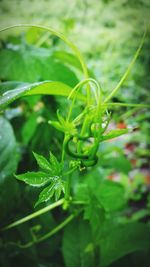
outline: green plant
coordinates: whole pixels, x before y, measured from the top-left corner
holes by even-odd
[[[63,238],[63,253],[66,265],[70,267],[83,266],[107,266],[119,258],[131,252],[141,249],[150,248],[150,244],[148,236],[150,232],[149,226],[138,222],[130,222],[124,225],[125,216],[120,213],[124,211],[127,204],[127,197],[123,186],[119,183],[112,182],[102,178],[93,167],[101,160],[101,155],[99,149],[100,144],[105,141],[118,137],[131,131],[127,129],[107,130],[111,119],[111,114],[110,110],[115,107],[122,106],[142,108],[150,105],[127,103],[119,103],[109,102],[118,91],[127,77],[140,52],[144,41],[145,34],[128,68],[116,87],[108,96],[104,97],[100,86],[97,81],[89,77],[88,70],[82,56],[76,47],[63,35],[53,30],[46,27],[30,25],[19,25],[6,28],[8,29],[19,27],[30,27],[48,31],[65,41],[73,51],[81,66],[84,76],[84,80],[76,84],[73,88],[67,83],[66,84],[61,81],[42,81],[34,83],[20,83],[14,89],[14,82],[9,83],[5,82],[1,84],[2,93],[0,101],[0,107],[2,111],[10,104],[21,97],[25,96],[41,94],[59,95],[66,96],[70,105],[67,114],[62,115],[58,109],[57,114],[57,120],[48,120],[49,125],[64,134],[61,150],[61,156],[55,157],[51,150],[48,159],[42,155],[34,152],[34,156],[40,168],[39,172],[31,172],[15,175],[17,179],[23,181],[27,184],[34,187],[43,187],[35,204],[36,206],[44,202],[50,201],[49,205],[31,214],[4,227],[2,231],[10,229],[39,216],[61,205],[63,210],[70,215],[62,222],[49,232],[43,235],[38,235],[40,228],[31,229],[31,241],[24,243],[13,243],[21,248],[28,248],[47,239],[65,227]],[[75,110],[77,99],[80,106],[80,113],[76,114]],[[125,244],[122,244],[122,235],[126,240]],[[116,243],[115,249],[112,248],[112,242]],[[80,248],[76,247],[79,241],[81,244]],[[78,180],[74,177],[78,171]],[[119,247],[120,253],[117,252]]]

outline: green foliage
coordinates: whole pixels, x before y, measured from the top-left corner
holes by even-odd
[[[78,220],[80,221],[75,221],[70,224],[65,228],[63,238],[63,246],[62,248],[66,266],[69,267],[75,267],[77,266],[82,267],[80,266],[87,267],[92,267],[94,264],[94,254],[92,240],[91,231],[89,226],[87,222],[86,221],[82,221]]]
[[[42,172],[28,172],[24,174],[16,175],[16,177],[17,179],[23,181],[27,184],[29,184],[29,185],[38,187],[43,186],[52,180],[52,176],[51,178],[50,175],[46,173]]]
[[[21,44],[23,45],[8,48],[6,49],[2,49],[0,53],[0,64],[1,72],[0,77],[2,80],[13,81],[23,81],[31,83],[41,81],[48,80],[59,81],[66,84],[71,87],[75,85],[78,81],[77,77],[71,69],[66,66],[52,55],[50,50],[45,48],[35,48],[34,46],[30,46],[25,44]]]
[[[0,104],[0,108],[1,110],[9,104],[20,97],[28,95],[36,95],[40,94],[53,95],[58,95],[67,96],[70,94],[71,88],[67,85],[63,84],[59,82],[47,81],[43,81],[45,82],[40,82],[31,84],[21,85],[20,84],[17,88],[13,88],[13,90],[8,90],[2,94],[1,95]],[[79,98],[84,99],[84,98],[79,96]],[[5,86],[5,85],[6,84],[2,85]]]
[[[98,200],[104,208],[105,210],[110,212],[113,211],[120,209],[125,203],[126,202],[125,197],[125,192],[124,188],[120,184],[112,182],[113,181],[106,181],[101,183],[99,188],[98,189],[95,194],[96,194]]]
[[[15,172],[17,167],[19,156],[17,143],[15,138],[13,130],[10,123],[4,118],[5,117],[0,116],[0,156],[1,154],[0,161],[0,174],[1,180]]]
[[[26,248],[25,254],[31,253],[34,263],[29,260],[29,266],[42,266],[91,267],[95,266],[102,267],[109,266],[130,253],[150,249],[150,243],[148,237],[150,231],[149,224],[140,222],[148,217],[149,198],[145,200],[145,209],[136,212],[130,203],[133,186],[129,193],[130,176],[133,180],[131,160],[130,155],[126,158],[124,146],[120,140],[125,140],[123,135],[128,133],[128,137],[132,132],[128,130],[125,124],[126,129],[118,129],[118,121],[114,118],[115,109],[122,106],[121,112],[131,106],[138,108],[148,107],[149,105],[128,103],[128,99],[124,103],[114,102],[114,97],[124,83],[140,52],[145,39],[144,35],[129,65],[114,89],[105,96],[101,87],[98,82],[89,76],[93,77],[92,71],[88,69],[80,52],[75,45],[62,34],[44,26],[24,25],[25,28],[29,27],[33,34],[32,39],[29,32],[26,37],[18,39],[16,44],[14,40],[1,49],[0,56],[1,77],[0,92],[0,109],[4,117],[0,116],[0,138],[4,142],[0,142],[0,185],[3,199],[6,190],[6,201],[0,198],[2,209],[11,201],[12,205],[8,208],[8,212],[13,209],[15,200],[19,199],[19,194],[21,194],[19,205],[25,209],[20,212],[16,207],[15,214],[17,220],[7,225],[2,228],[2,241],[4,236],[3,247],[8,249],[8,254],[15,258]],[[43,30],[54,35],[52,48],[48,48],[47,43],[40,40],[36,46],[26,43],[25,39],[33,43],[39,30]],[[58,37],[67,44],[74,54],[62,50],[61,44],[54,39]],[[46,250],[51,238],[55,243],[54,253],[47,254]],[[45,223],[37,217],[49,211]],[[31,147],[35,147],[33,154],[38,166],[39,170],[30,155]],[[38,262],[38,252],[45,251],[42,261]],[[115,172],[120,175],[118,181],[111,180]],[[146,185],[139,194],[141,198],[146,191]],[[35,211],[31,210],[34,205],[36,209],[40,203],[42,208]],[[84,79],[79,82],[81,74],[85,75]],[[61,206],[58,211],[54,212],[53,208]],[[132,117],[132,113],[124,114],[124,116]],[[32,212],[32,213],[24,217],[24,212]],[[13,219],[10,214],[6,223]],[[36,219],[34,226],[29,220]],[[11,124],[13,125],[17,137],[15,137]],[[12,235],[8,236],[6,230],[11,231]],[[137,183],[136,191],[138,188],[142,183]],[[22,27],[18,25],[11,28]],[[112,98],[112,103],[107,102]],[[117,141],[111,140],[118,137]],[[11,123],[5,117],[10,118]],[[117,142],[116,146],[111,142]],[[11,194],[9,184],[13,192]],[[19,109],[18,114],[15,109]],[[21,225],[26,222],[26,226]]]
[[[128,129],[124,129],[120,130],[113,130],[109,132],[105,135],[104,134],[103,139],[104,141],[107,140],[118,137],[124,134],[128,133]]]
[[[108,228],[107,231],[100,241],[100,248],[101,262],[100,266],[103,267],[108,266],[113,262],[127,254],[131,253],[132,252],[142,250],[146,250],[150,248],[150,242],[149,238],[150,232],[150,227],[145,225],[141,223],[130,223],[126,225],[122,225],[110,230]]]
[[[11,125],[8,120],[7,121],[4,117],[0,116],[0,198],[1,216],[1,220],[4,219],[7,214],[7,213],[11,213],[16,205],[16,203],[19,199],[19,195],[20,195],[18,188],[17,182],[13,179],[12,174],[16,171],[19,159],[19,154],[18,147],[14,133],[13,129]]]
[[[63,184],[63,183],[59,177],[56,177],[52,179],[52,183],[48,186],[40,193],[39,198],[35,205],[36,206],[41,203],[43,202],[47,202],[49,200],[54,196],[52,195],[55,195],[55,199],[56,201],[60,198],[61,192],[65,193],[65,188]]]
[[[65,190],[64,183],[61,179],[62,169],[62,164],[58,162],[55,156],[50,152],[49,162],[45,157],[34,152],[33,154],[40,168],[43,169],[43,173],[42,171],[36,172],[28,172],[23,174],[17,175],[16,176],[17,179],[23,181],[30,186],[39,187],[46,186],[44,185],[50,184],[40,193],[39,198],[35,205],[36,206],[41,203],[50,200],[55,194],[55,200],[57,200],[60,198],[61,192],[65,193]]]
[[[41,155],[36,154],[38,153],[33,152],[33,154],[40,168],[46,171],[52,172],[52,168],[50,167],[52,167],[50,163],[46,158]]]

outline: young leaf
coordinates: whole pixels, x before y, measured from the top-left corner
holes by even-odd
[[[102,139],[103,141],[114,138],[118,137],[129,132],[129,130],[127,129],[116,129],[118,130],[113,130],[109,132],[105,135],[102,137]]]
[[[39,187],[43,186],[52,180],[53,180],[53,176],[52,178],[49,174],[42,172],[28,172],[23,174],[17,175],[14,176],[19,180],[23,181],[27,184],[32,186]]]
[[[62,125],[57,121],[53,121],[49,120],[48,123],[58,130],[64,132],[64,129]]]
[[[38,201],[35,203],[35,207],[41,203],[43,202],[47,202],[49,200],[53,197],[55,191],[54,188],[55,184],[51,184],[48,186],[40,193]]]
[[[60,198],[61,192],[65,193],[65,188],[64,184],[61,180],[60,178],[55,184],[55,188],[54,186],[55,192],[55,199],[56,201]]]
[[[62,191],[64,192],[64,186],[62,182],[59,177],[54,177],[54,179],[52,183],[48,186],[40,193],[39,198],[35,205],[36,206],[41,203],[43,202],[47,202],[49,200],[53,197],[54,194],[57,201],[60,196]]]
[[[73,122],[69,122],[64,120],[63,124],[62,122],[54,121],[48,121],[48,123],[58,130],[67,134],[73,133],[71,134],[74,135],[78,132],[77,131],[75,127],[75,124]]]
[[[50,164],[47,160],[46,158],[41,155],[37,154],[38,153],[33,152],[33,154],[40,168],[46,171],[47,171],[51,172],[52,170]]]
[[[62,164],[58,162],[57,158],[50,152],[50,161],[51,167],[53,174],[54,175],[59,176],[61,174],[62,168]]]

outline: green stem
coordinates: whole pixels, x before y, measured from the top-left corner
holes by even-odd
[[[41,209],[23,218],[12,223],[8,225],[3,228],[2,227],[2,231],[7,230],[11,228],[15,227],[30,220],[31,220],[36,217],[40,216],[40,215],[49,211],[63,204],[65,200],[64,199],[64,198],[56,202],[47,206],[47,207]]]
[[[76,214],[71,214],[71,215],[56,227],[52,230],[36,240],[28,242],[27,244],[21,244],[17,243],[19,244],[16,243],[16,245],[17,245],[21,248],[28,248],[35,244],[37,244],[49,238],[55,234],[62,229],[76,217]]]
[[[116,102],[118,103],[113,102],[115,103],[107,103],[106,106],[112,106],[117,107],[118,106],[131,107],[144,108],[145,107],[146,108],[150,108],[150,104],[140,104],[128,103],[124,103]],[[104,106],[106,105],[104,104],[103,104]]]
[[[35,242],[38,243],[50,237],[59,231],[69,223],[75,218],[76,214],[72,214],[60,224],[55,228],[51,231],[44,235]]]
[[[61,159],[62,165],[64,163],[65,153],[65,147],[67,140],[68,139],[66,133],[64,136],[62,147],[62,152]]]
[[[132,68],[137,58],[138,57],[144,42],[145,38],[146,32],[145,32],[142,38],[138,48],[135,53],[133,58],[130,63],[127,69],[117,85],[112,92],[108,95],[104,101],[104,103],[106,103],[115,95],[122,85],[126,79]]]
[[[70,170],[63,174],[63,176],[69,175],[70,174],[76,170],[77,168],[78,167],[74,167],[74,168]]]
[[[65,200],[68,201],[70,197],[71,185],[71,176],[68,175],[66,183],[66,187],[65,196]]]

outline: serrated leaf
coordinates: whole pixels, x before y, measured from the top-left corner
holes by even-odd
[[[34,152],[33,153],[33,154],[40,168],[47,171],[51,172],[52,170],[50,164],[46,158],[45,157]]]
[[[49,174],[42,172],[29,172],[22,174],[14,176],[17,178],[17,179],[23,181],[27,184],[32,186],[39,187],[43,186],[52,180],[53,180],[53,176],[52,178]]]
[[[57,176],[59,176],[61,174],[62,168],[62,164],[58,162],[57,158],[50,152],[50,158],[49,158],[53,174]]]
[[[49,200],[55,195],[55,200],[58,200],[60,196],[62,191],[64,192],[64,187],[63,183],[59,177],[53,177],[53,179],[52,183],[48,186],[40,193],[39,198],[35,205],[36,206],[43,202],[47,202]]]
[[[55,191],[54,188],[55,184],[51,184],[48,186],[40,193],[38,201],[35,203],[35,207],[41,203],[43,202],[47,202],[49,200],[53,197]]]
[[[118,130],[113,130],[109,132],[105,135],[102,137],[102,139],[103,141],[114,138],[118,137],[129,132],[129,130],[127,129],[116,129]]]
[[[131,223],[124,225],[120,225],[116,227],[109,230],[109,227],[107,230],[105,234],[100,241],[100,250],[101,260],[100,267],[103,267],[110,266],[111,263],[124,256],[132,252],[142,250],[150,249],[150,226],[149,226],[145,224],[139,223],[135,222],[137,223]]]
[[[65,187],[63,182],[60,178],[57,182],[56,184],[55,182],[55,188],[54,186],[55,192],[55,200],[58,200],[60,197],[62,191],[65,195]]]

